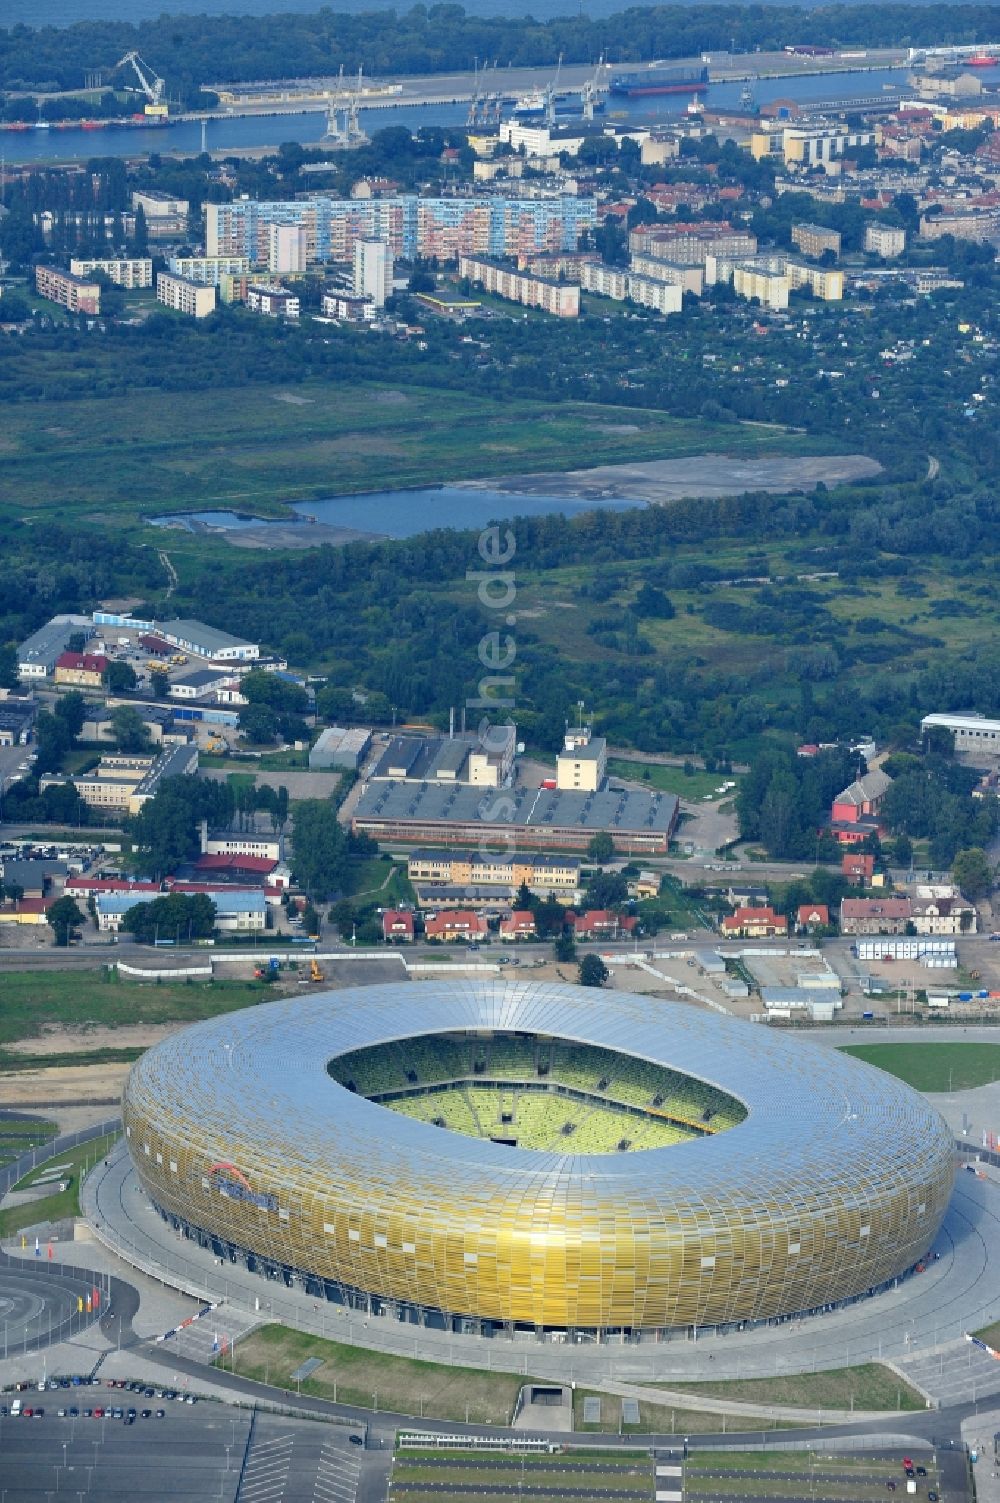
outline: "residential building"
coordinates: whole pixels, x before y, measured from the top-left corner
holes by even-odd
[[[70,641],[75,637],[81,637],[88,641],[94,634],[94,625],[88,617],[63,613],[54,617],[25,640],[18,649],[18,673],[21,680],[44,679],[53,673],[58,658],[68,650]]]
[[[62,306],[70,312],[96,316],[100,314],[101,287],[98,282],[73,275],[48,266],[38,265],[35,269],[35,282],[38,295]]]
[[[845,125],[822,124],[814,126],[784,126],[780,131],[780,152],[786,165],[806,169],[822,166],[828,170],[838,159],[859,148],[880,144],[881,136],[878,127],[853,129]],[[754,157],[769,154],[767,150],[760,152],[755,148],[760,136],[755,132],[751,137],[750,151]]]
[[[159,633],[172,647],[190,655],[214,663],[249,664],[260,658],[259,644],[255,644],[198,621],[189,619],[177,619],[157,624]]]
[[[662,875],[658,872],[647,870],[641,870],[634,884],[634,895],[638,901],[656,899],[659,895],[662,883]]]
[[[633,271],[628,274],[628,300],[638,305],[650,308],[664,315],[681,312],[683,293],[681,284],[639,275]]]
[[[281,275],[302,275],[308,268],[308,244],[306,230],[302,224],[272,223],[267,226],[267,267],[273,273]]]
[[[377,311],[374,303],[370,298],[339,289],[334,289],[324,293],[321,300],[321,310],[325,317],[347,322],[357,323],[374,321]]]
[[[607,743],[605,738],[593,736],[588,727],[575,732],[567,732],[563,750],[558,754],[556,764],[556,785],[559,790],[573,790],[596,793],[602,786],[606,777],[607,759]]]
[[[208,316],[215,311],[216,303],[216,288],[211,285],[202,284],[167,273],[159,273],[156,282],[156,296],[158,301],[173,310],[196,318]]]
[[[479,941],[486,937],[488,930],[487,920],[481,915],[470,910],[454,910],[427,917],[424,922],[425,935],[428,940],[437,940],[442,942],[471,941]]]
[[[876,898],[844,898],[841,903],[840,916],[840,927],[842,934],[865,935],[902,935],[911,919],[911,906],[909,898],[888,896]]]
[[[874,873],[874,858],[873,854],[853,853],[843,854],[841,865],[841,873],[852,883],[859,886],[864,886],[870,883]]]
[[[639,922],[635,916],[622,915],[610,910],[588,910],[581,914],[570,913],[567,917],[577,940],[608,940],[630,935],[636,928]]]
[[[404,910],[384,910],[382,916],[383,937],[387,943],[412,943],[414,939],[414,917],[412,912]]]
[[[40,780],[40,791],[49,786],[71,783],[83,801],[93,807],[133,814],[137,814],[147,800],[154,796],[162,780],[167,777],[195,774],[198,766],[198,749],[193,744],[173,747],[158,756],[134,754],[105,754],[93,772],[68,776],[47,775]]]
[[[283,287],[268,284],[264,285],[251,283],[248,287],[245,300],[248,310],[268,316],[296,320],[300,317],[300,300],[298,295]]]
[[[737,295],[748,300],[757,300],[761,306],[775,310],[787,310],[790,293],[790,282],[783,269],[779,271],[749,264],[734,266],[731,281]],[[706,279],[713,283],[715,279],[708,271]],[[713,257],[708,259],[707,267],[711,266]]]
[[[920,217],[919,238],[925,241],[938,239],[947,236],[979,243],[996,240],[1000,234],[1000,210],[972,210],[965,212],[943,213],[936,215],[925,214]]]
[[[57,684],[65,684],[79,687],[100,688],[109,665],[109,659],[104,655],[73,652],[66,651],[60,655],[55,664],[54,679]]]
[[[757,239],[751,232],[734,228],[728,221],[712,222],[678,222],[671,225],[644,225],[632,230],[629,235],[629,248],[631,253],[649,255],[676,262],[703,264],[709,255],[740,259],[753,256],[757,253]]]
[[[1000,720],[989,718],[974,712],[959,713],[935,713],[924,716],[921,721],[921,733],[924,737],[931,729],[940,728],[949,731],[953,736],[955,753],[974,753],[1000,757]]]
[[[620,301],[628,300],[630,275],[624,268],[612,267],[599,262],[583,264],[580,269],[580,282],[582,290]]]
[[[780,254],[766,254],[744,259],[740,259],[711,255],[705,260],[705,282],[709,286],[721,281],[731,281],[738,295],[748,298],[756,298],[765,306],[780,310],[787,307],[790,291],[808,287],[814,297],[827,301],[839,301],[843,298],[844,276],[842,270],[817,266]]]
[[[494,854],[481,850],[475,854],[457,851],[417,849],[408,855],[408,877],[420,886],[450,884],[464,888],[498,888],[512,895],[523,884],[539,896],[555,895],[570,896],[580,887],[580,860],[564,856],[501,851]]]
[[[397,194],[381,197],[340,199],[326,195],[286,201],[239,200],[206,206],[206,254],[247,256],[255,265],[270,265],[272,225],[298,226],[304,231],[306,264],[352,261],[357,240],[385,241],[394,259],[410,259],[418,255],[436,255],[443,260],[453,260],[462,255],[501,257],[540,251],[575,251],[582,232],[596,225],[596,204],[593,198],[565,195],[550,199],[521,200],[502,196],[478,197],[422,198],[414,194]]]
[[[310,750],[308,759],[310,770],[340,769],[358,771],[371,745],[372,732],[364,728],[345,729],[336,726],[324,729]]]
[[[510,940],[531,939],[537,937],[537,929],[534,915],[531,910],[515,910],[509,915],[501,919],[499,925],[499,935],[502,940]]]
[[[132,193],[132,208],[134,213],[141,207],[147,220],[166,217],[172,219],[187,218],[190,211],[190,201],[152,190],[137,190]]]
[[[153,264],[151,258],[89,259],[72,258],[70,262],[70,271],[73,276],[82,279],[91,278],[95,272],[103,273],[114,285],[127,289],[153,287]]]
[[[976,934],[978,925],[978,912],[976,906],[964,898],[957,888],[949,884],[918,884],[910,900],[910,920],[917,934],[936,936]]]
[[[353,269],[353,290],[356,295],[370,299],[377,311],[384,307],[386,300],[392,293],[394,267],[392,254],[386,242],[378,239],[360,239],[354,244]]]
[[[580,287],[526,274],[485,259],[462,256],[459,261],[459,274],[477,285],[503,298],[530,307],[535,307],[559,317],[578,317],[580,309]]]
[[[636,253],[631,256],[630,270],[632,274],[679,287],[683,291],[700,297],[704,292],[705,275],[704,262],[688,262],[667,259],[657,255]]]
[[[250,258],[246,256],[174,256],[167,259],[167,268],[171,274],[189,281],[219,287],[223,277],[247,277],[251,270]]]
[[[808,904],[799,906],[796,917],[796,927],[798,931],[807,933],[820,928],[827,928],[830,922],[828,906],[823,904]]]
[[[645,137],[640,146],[640,159],[643,166],[663,165],[678,158],[680,151],[680,141],[677,136],[654,134]]]
[[[788,931],[788,920],[784,915],[778,914],[769,906],[756,908],[744,907],[737,908],[733,914],[725,916],[721,921],[720,928],[723,935],[728,938],[766,938],[784,936]]]
[[[0,923],[12,923],[20,926],[27,925],[42,925],[46,923],[48,911],[57,900],[55,894],[45,897],[25,897],[12,902],[0,903]]]
[[[842,238],[840,232],[812,223],[793,224],[791,231],[792,244],[802,251],[804,255],[819,260],[826,251],[832,252],[835,257],[840,255]]]
[[[864,246],[865,252],[878,255],[884,259],[893,259],[904,252],[906,241],[906,233],[903,228],[876,222],[865,225]]]

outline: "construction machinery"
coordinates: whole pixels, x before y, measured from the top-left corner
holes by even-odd
[[[168,106],[163,100],[165,81],[154,73],[143,61],[137,51],[133,50],[126,53],[115,65],[114,72],[130,65],[139,81],[139,87],[146,99],[145,114],[164,117],[168,114]]]
[[[310,964],[310,980],[315,983],[319,983],[325,981],[325,975],[315,958],[312,958]]]
[[[254,970],[254,979],[264,981],[272,981],[276,980],[279,972],[279,962],[277,957],[270,957],[266,963],[262,963],[256,966]]]

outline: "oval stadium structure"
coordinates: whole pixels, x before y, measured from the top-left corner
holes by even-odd
[[[912,1268],[929,1250],[950,1198],[954,1149],[946,1124],[925,1099],[897,1080],[833,1050],[679,1004],[611,991],[499,980],[369,986],[269,1004],[193,1026],[153,1047],[131,1070],[122,1106],[130,1153],[152,1202],[177,1229],[271,1277],[300,1280],[317,1295],[456,1330],[524,1329],[597,1334],[722,1326],[812,1310],[874,1291]]]

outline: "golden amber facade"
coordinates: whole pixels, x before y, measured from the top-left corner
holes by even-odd
[[[497,1322],[589,1329],[705,1326],[798,1312],[860,1294],[913,1267],[934,1240],[951,1194],[955,1156],[947,1125],[925,1099],[899,1081],[836,1051],[679,1004],[608,991],[500,979],[365,987],[271,1004],[193,1026],[155,1046],[132,1068],[122,1104],[131,1155],[150,1196],[164,1212],[266,1260],[390,1301]],[[425,1033],[527,1032],[611,1049],[703,1080],[743,1102],[748,1117],[729,1131],[664,1148],[597,1155],[533,1151],[466,1137],[388,1110],[331,1080],[326,1064],[340,1054]]]

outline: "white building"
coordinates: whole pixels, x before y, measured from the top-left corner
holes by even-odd
[[[156,624],[154,629],[168,644],[190,655],[214,663],[246,663],[260,658],[259,644],[252,643],[200,622],[187,619],[178,619]]]
[[[156,299],[167,307],[184,314],[198,318],[207,316],[215,311],[217,294],[214,286],[201,284],[167,273],[161,273],[157,275]]]
[[[268,285],[252,285],[247,288],[246,305],[249,311],[259,313],[266,316],[297,320],[300,315],[300,300],[298,296],[282,286]]]
[[[374,303],[369,297],[357,295],[346,290],[335,289],[323,294],[321,301],[322,315],[328,318],[350,322],[366,322],[375,320],[376,312]]]
[[[911,920],[917,934],[937,936],[975,934],[978,926],[978,913],[975,905],[966,900],[952,884],[921,885],[917,886],[911,901]]]
[[[556,771],[557,789],[589,792],[596,792],[601,788],[606,774],[607,754],[607,743],[603,737],[593,737],[589,728],[584,727],[576,731],[567,732],[563,751],[557,756]]]
[[[171,218],[188,216],[190,209],[189,201],[151,190],[132,192],[132,208],[134,213],[141,207],[147,219],[164,217]]]
[[[268,268],[272,273],[297,275],[306,272],[308,258],[306,229],[302,224],[269,224],[268,229]]]
[[[865,228],[864,245],[865,252],[878,255],[884,259],[891,259],[903,253],[906,241],[906,231],[902,228],[875,222],[867,224]]]
[[[924,736],[932,728],[942,728],[952,732],[956,752],[972,752],[985,753],[992,756],[1000,756],[1000,720],[990,719],[974,712],[945,714],[934,713],[926,716],[921,720],[921,732]]]
[[[227,276],[239,277],[249,274],[251,267],[250,259],[245,256],[206,256],[170,257],[167,263],[169,272],[190,281],[219,287],[222,277]]]
[[[392,292],[394,267],[392,253],[385,241],[370,239],[356,241],[354,249],[353,278],[353,288],[355,295],[371,299],[375,309],[382,309]]]
[[[74,277],[86,278],[97,272],[103,273],[114,285],[127,289],[153,286],[153,264],[151,258],[91,259],[72,258],[70,264],[70,272]]]

